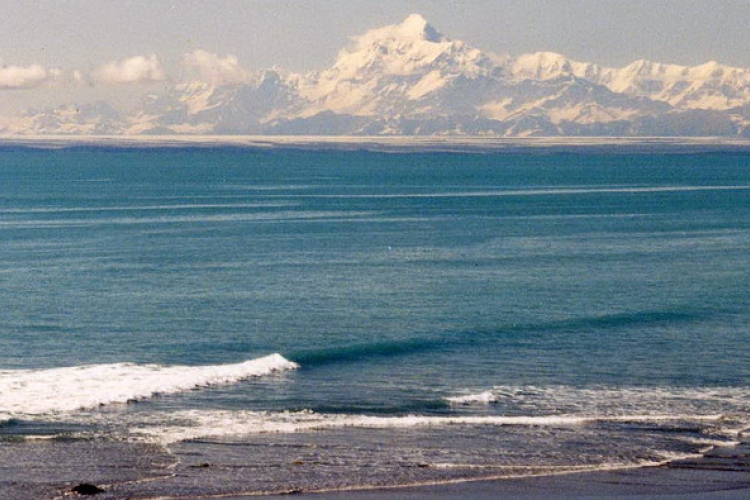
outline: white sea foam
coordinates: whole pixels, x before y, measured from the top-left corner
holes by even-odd
[[[257,434],[282,434],[350,428],[395,430],[399,429],[480,426],[505,427],[574,427],[599,422],[653,423],[658,424],[688,420],[710,423],[720,421],[721,415],[688,416],[684,415],[637,415],[610,417],[564,415],[542,416],[430,416],[414,415],[390,417],[336,414],[320,414],[308,411],[296,412],[275,412],[186,410],[161,414],[154,414],[129,424],[128,436],[140,436],[144,440],[169,444],[186,440],[204,438],[226,438],[246,436]]]
[[[421,192],[386,194],[381,193],[371,194],[302,194],[288,197],[354,199],[383,199],[442,198],[523,197],[584,195],[597,194],[635,194],[712,191],[750,191],[750,185],[702,185],[674,186],[615,186],[587,187],[573,186],[562,188],[520,189],[440,192]]]
[[[462,405],[483,405],[495,403],[498,399],[496,395],[491,391],[485,391],[480,393],[461,396],[450,397],[446,398],[451,404]]]
[[[454,396],[446,397],[446,401],[455,406],[482,406],[495,405],[518,412],[536,414],[552,414],[565,413],[579,415],[618,416],[639,413],[644,415],[709,414],[719,413],[745,415],[750,413],[750,388],[732,387],[714,387],[690,388],[668,387],[604,387],[580,388],[565,386],[538,387],[534,386],[498,386],[489,390],[469,391]]]
[[[348,219],[355,217],[371,216],[372,212],[315,211],[299,211],[288,210],[274,212],[183,215],[146,216],[141,217],[131,216],[100,218],[42,219],[20,220],[0,220],[0,229],[4,228],[27,229],[74,227],[92,227],[105,225],[109,226],[167,224],[205,223],[244,222],[275,222],[292,220],[297,221],[310,221]]]
[[[201,204],[197,203],[189,204],[130,205],[105,206],[93,207],[40,207],[6,208],[0,209],[0,214],[18,215],[35,214],[101,213],[117,213],[122,212],[135,213],[139,212],[180,211],[215,209],[236,209],[259,208],[281,208],[294,206],[294,203],[274,201],[272,202],[240,203],[209,203]]]
[[[297,412],[273,412],[194,410],[152,415],[123,424],[129,428],[129,435],[167,443],[200,438],[219,438],[269,433],[291,433],[349,428],[376,429],[398,429],[463,426],[528,427],[533,428],[576,427],[610,423],[663,426],[706,426],[712,428],[710,440],[694,443],[709,447],[736,439],[748,425],[747,418],[750,408],[750,388],[687,388],[665,387],[596,388],[513,386],[500,386],[492,389],[448,398],[452,405],[481,407],[493,405],[492,414],[477,414],[384,416],[321,414],[309,411]]]
[[[144,399],[161,394],[174,394],[200,387],[229,384],[252,378],[295,369],[299,366],[276,353],[268,356],[236,364],[205,366],[185,366],[141,365],[130,363],[105,364],[37,370],[0,370],[0,420],[18,416],[46,415],[98,407],[98,406]]]

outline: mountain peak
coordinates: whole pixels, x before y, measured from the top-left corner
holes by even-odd
[[[415,13],[408,16],[398,27],[401,35],[408,38],[416,38],[437,43],[443,41],[444,37],[434,27],[430,25],[424,17],[417,13]]]
[[[516,58],[513,64],[513,73],[523,78],[544,79],[550,79],[565,75],[570,75],[574,73],[571,60],[560,54],[552,52],[538,52],[536,53],[523,55]]]
[[[731,72],[731,68],[727,67],[713,60],[692,68],[692,76],[695,78],[705,79],[712,78],[720,78],[726,73]]]
[[[426,21],[424,17],[419,14],[412,14],[399,24],[390,25],[370,30],[363,35],[354,38],[359,46],[368,46],[374,43],[425,43],[439,43],[448,42],[449,40]]]

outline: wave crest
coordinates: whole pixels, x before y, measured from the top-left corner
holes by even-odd
[[[201,387],[232,384],[247,379],[298,369],[298,365],[277,354],[267,356],[235,364],[200,366],[167,366],[151,364],[118,363],[37,370],[22,370],[0,371],[0,415],[10,416],[21,415],[39,415],[66,412],[149,398],[158,395],[179,393]]]

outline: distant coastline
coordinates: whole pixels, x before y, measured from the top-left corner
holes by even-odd
[[[650,153],[668,152],[679,153],[734,152],[750,152],[750,140],[741,138],[707,137],[548,137],[510,138],[479,136],[280,136],[244,135],[0,135],[0,150],[10,148],[47,149],[90,148],[144,149],[159,148],[218,148],[307,150],[364,151],[399,153],[432,152],[483,153],[557,152]]]

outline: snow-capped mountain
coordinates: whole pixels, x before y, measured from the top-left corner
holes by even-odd
[[[257,74],[253,82],[240,85],[225,85],[217,86],[198,81],[177,85],[166,96],[149,96],[139,114],[143,119],[132,123],[128,132],[135,133],[141,132],[156,133],[221,133],[255,134],[262,133],[264,124],[298,108],[300,99],[296,89],[295,76],[284,76],[277,71],[264,71]]]
[[[521,56],[513,60],[511,64],[513,76],[524,78],[545,79],[568,75],[573,75],[607,87],[614,92],[634,96],[648,97],[653,100],[665,102],[679,109],[727,110],[744,105],[750,101],[750,70],[725,66],[713,61],[693,67],[659,63],[643,60],[636,61],[622,68],[613,68],[601,67],[594,64],[574,61],[554,53],[537,53]]]
[[[101,101],[79,105],[66,105],[38,110],[33,108],[28,110],[23,114],[11,120],[0,121],[0,131],[9,134],[46,134],[50,133],[63,134],[116,134],[122,132],[123,116],[107,102]]]
[[[491,54],[440,33],[416,13],[399,24],[374,29],[352,40],[340,53],[331,67],[304,75],[275,70],[260,71],[238,83],[218,85],[199,81],[175,84],[164,94],[149,96],[134,112],[120,113],[105,103],[28,112],[0,126],[1,133],[153,134],[314,134],[328,135],[373,134],[412,135],[457,134],[512,136],[548,136],[565,135],[750,136],[750,70],[725,66],[712,62],[694,67],[638,61],[619,69],[571,60],[560,54],[544,52],[513,57]]]
[[[502,76],[502,62],[459,41],[453,41],[438,32],[419,15],[411,15],[402,24],[373,30],[355,39],[352,47],[342,50],[333,66],[313,76],[300,88],[301,94],[313,104],[310,110],[328,111],[364,116],[380,115],[385,116],[420,113],[426,105],[435,105],[435,103],[424,103],[426,99],[455,85],[460,80],[496,79]]]

